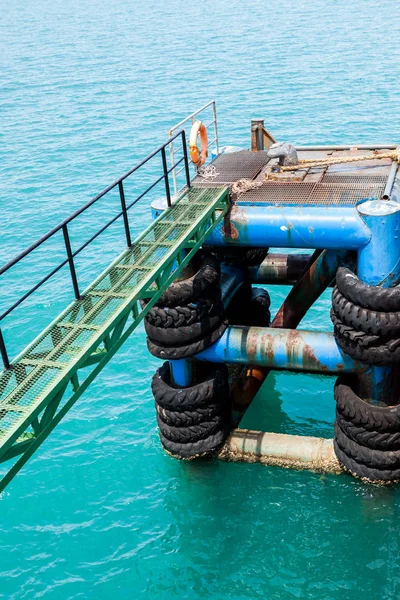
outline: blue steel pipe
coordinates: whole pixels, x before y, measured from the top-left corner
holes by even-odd
[[[354,360],[339,348],[332,333],[298,330],[255,327],[231,326],[215,344],[197,355],[195,359],[220,363],[249,364],[275,369],[311,372],[332,375],[339,373],[362,373],[368,370],[369,366]]]
[[[359,249],[357,259],[357,271],[359,279],[368,284],[388,288],[398,285],[400,281],[400,204],[392,200],[373,200],[359,203],[357,207],[359,214],[372,233],[371,239],[365,247]],[[367,374],[359,377],[359,391],[362,398],[374,404],[395,404],[400,400],[395,397],[397,371],[392,366],[382,367],[373,366]]]
[[[339,206],[297,206],[245,205],[235,204],[222,224],[214,230],[207,239],[206,243],[212,245],[241,245],[255,247],[260,247],[356,250],[369,242],[371,234],[367,226],[360,217],[355,207]]]

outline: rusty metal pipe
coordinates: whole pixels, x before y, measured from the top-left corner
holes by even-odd
[[[196,358],[200,360],[219,363],[240,364],[248,364],[265,367],[272,369],[299,371],[332,375],[340,373],[365,373],[370,367],[363,363],[354,360],[348,355],[343,352],[336,342],[333,333],[300,330],[237,326],[230,326],[215,344],[198,354]]]
[[[292,289],[273,320],[272,327],[276,327],[295,328],[300,322],[312,305],[320,296],[325,289],[334,281],[337,269],[347,254],[346,251],[325,250],[317,256],[309,268],[304,273],[302,277]]]
[[[285,327],[296,328],[307,311],[335,277],[337,268],[342,255],[337,255],[336,261],[330,258],[326,259],[326,251],[323,252],[316,250],[310,260],[309,266],[290,292],[272,323],[270,327]],[[270,371],[268,368],[255,366],[247,369],[246,373],[238,380],[232,391],[232,399],[235,409],[233,423],[237,424],[263,384]],[[296,311],[296,303],[299,303],[299,312]]]
[[[309,263],[312,254],[295,254],[269,253],[260,265],[249,266],[248,271],[251,282],[265,284],[294,284],[300,277]]]
[[[221,226],[214,229],[206,241],[206,245],[225,246],[234,246],[319,249],[342,249],[355,250],[366,245],[371,237],[371,233],[353,206],[291,206],[266,204],[261,206],[237,202],[232,207]]]
[[[303,470],[310,470],[322,473],[340,474],[343,470],[334,453],[333,440],[307,436],[290,435],[239,429],[235,429],[218,454],[218,458],[225,461],[236,461],[252,463],[258,462],[267,465]]]

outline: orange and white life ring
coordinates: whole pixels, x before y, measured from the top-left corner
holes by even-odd
[[[189,146],[190,148],[190,156],[192,161],[196,167],[201,167],[205,162],[207,158],[208,154],[208,140],[206,128],[202,121],[196,121],[192,126],[190,134]],[[201,148],[200,153],[197,144],[197,138],[200,133]]]

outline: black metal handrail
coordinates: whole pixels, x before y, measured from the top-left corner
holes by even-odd
[[[171,207],[171,195],[169,181],[169,175],[178,164],[184,162],[184,166],[187,186],[191,187],[185,130],[180,130],[173,135],[169,139],[123,175],[52,229],[22,252],[0,268],[0,277],[45,242],[62,230],[67,257],[43,278],[0,315],[0,322],[25,300],[66,265],[69,264],[71,279],[74,291],[74,295],[77,300],[81,299],[74,258],[117,220],[123,218],[127,246],[131,247],[132,243],[128,215],[128,211],[157,185],[164,179],[167,204]],[[68,224],[75,219],[118,185],[121,207],[120,212],[102,227],[77,249],[73,251],[71,246],[68,228]],[[163,173],[127,206],[122,182],[161,152]],[[166,154],[166,149],[177,137],[181,137],[183,156],[168,170]],[[11,367],[2,331],[0,330],[0,353],[5,369],[12,368]]]

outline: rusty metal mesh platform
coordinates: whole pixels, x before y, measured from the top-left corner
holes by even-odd
[[[254,179],[262,169],[268,162],[267,151],[253,152],[247,150],[243,150],[233,153],[221,154],[211,163],[215,168],[218,175],[211,180],[202,178],[197,175],[193,180],[193,185],[200,187],[211,187],[223,185],[229,185],[241,178]]]
[[[240,196],[237,202],[242,203],[252,203],[332,205],[354,205],[363,198],[378,198],[383,194],[388,174],[373,174],[370,169],[366,169],[364,173],[356,173],[326,170],[320,182],[289,181],[266,181],[263,185]],[[196,176],[193,181],[194,186],[211,188],[223,185],[229,185],[242,178],[255,179],[268,162],[267,151],[253,152],[246,150],[220,155],[211,163],[215,168],[217,175],[211,179],[206,179]]]
[[[322,179],[321,183],[329,183],[357,185],[371,186],[373,187],[377,186],[377,187],[381,186],[385,187],[389,171],[388,169],[388,173],[383,175],[374,175],[367,172],[364,174],[360,174],[336,172],[327,171],[324,175]]]
[[[383,193],[386,181],[386,177],[382,177],[382,181],[350,182],[328,182],[314,183],[292,182],[269,182],[263,183],[260,187],[247,192],[239,197],[237,203],[257,203],[286,204],[333,205],[354,205],[360,200],[364,198],[379,198]]]

